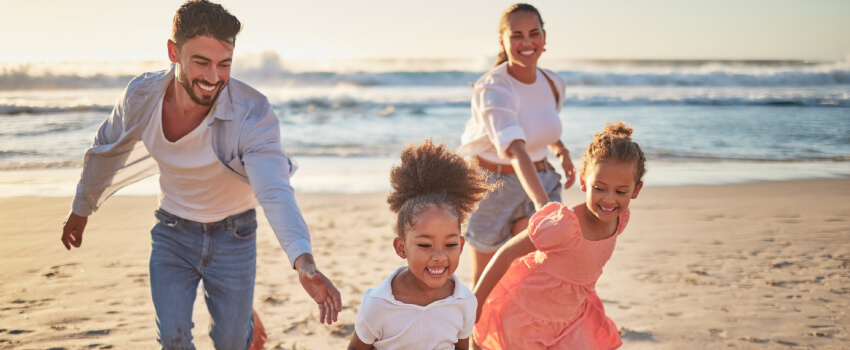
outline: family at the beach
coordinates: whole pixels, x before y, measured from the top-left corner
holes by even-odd
[[[496,65],[473,85],[471,114],[457,152],[426,139],[403,150],[400,165],[392,168],[389,207],[397,216],[394,239],[385,245],[407,262],[364,293],[348,349],[614,349],[622,345],[615,323],[607,318],[594,286],[629,220],[629,201],[638,197],[646,170],[644,152],[631,138],[632,129],[622,122],[600,125],[577,170],[560,138],[563,130],[559,116],[566,84],[557,74],[536,66],[547,42],[542,17],[533,5],[515,4],[505,11],[499,23],[500,54]],[[257,257],[255,207],[260,204],[302,286],[318,305],[320,322],[332,324],[343,309],[339,291],[319,270],[312,254],[310,235],[289,182],[297,164],[282,149],[279,121],[264,94],[229,76],[240,21],[221,6],[205,0],[189,0],[177,10],[166,52],[172,63],[170,70],[143,74],[133,79],[96,135],[84,158],[82,175],[61,239],[66,248],[80,247],[88,217],[118,189],[154,174],[160,174],[160,193],[155,225],[151,231],[150,281],[160,345],[165,349],[193,349],[192,310],[200,280],[212,322],[210,336],[216,349],[261,349],[265,340],[263,325],[252,309]],[[464,247],[471,252],[472,291],[454,275]],[[573,206],[561,204],[561,192],[575,183],[576,174],[587,201]],[[551,150],[566,176],[564,181],[546,157]]]

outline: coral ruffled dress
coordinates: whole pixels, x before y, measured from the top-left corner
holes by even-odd
[[[486,349],[615,349],[622,345],[616,325],[606,316],[601,302],[595,292],[595,284],[613,251],[617,238],[625,227],[629,218],[628,209],[619,215],[617,231],[610,237],[596,242],[584,239],[576,214],[561,203],[549,203],[531,218],[528,229],[529,235],[537,251],[514,261],[486,301],[480,318],[474,329],[475,342]]]

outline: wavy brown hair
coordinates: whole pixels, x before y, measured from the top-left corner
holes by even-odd
[[[220,5],[206,0],[189,0],[182,5],[177,11],[173,19],[172,40],[180,47],[187,40],[195,37],[199,35],[210,37],[235,45],[235,40],[236,36],[241,30],[242,26],[239,20]]]
[[[644,153],[638,144],[631,139],[633,128],[626,125],[622,120],[616,123],[607,123],[603,131],[599,133],[595,133],[594,139],[583,155],[584,161],[580,173],[583,178],[586,178],[591,167],[596,164],[603,161],[634,162],[636,165],[635,177],[636,183],[640,183],[646,172],[646,159]]]
[[[479,201],[496,186],[488,184],[486,175],[474,164],[470,164],[460,156],[447,150],[444,144],[435,145],[432,140],[427,140],[418,146],[410,145],[403,150],[401,157],[401,165],[392,167],[390,178],[392,190],[387,199],[391,210],[399,215],[394,228],[399,238],[404,238],[405,233],[415,225],[418,216],[429,204],[448,209],[454,214],[460,226]]]

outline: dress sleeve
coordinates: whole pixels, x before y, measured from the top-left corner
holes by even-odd
[[[578,219],[575,214],[567,207],[561,203],[555,202],[550,202],[531,217],[528,228],[529,237],[535,246],[537,250],[544,252],[552,252],[573,249],[579,242],[581,231]]]
[[[515,140],[527,140],[524,131],[520,125],[517,113],[519,106],[518,97],[512,92],[508,83],[499,79],[491,78],[480,84],[476,84],[473,99],[473,117],[478,119],[478,124],[482,126],[488,138],[495,148],[500,157],[507,157],[505,153],[509,145]]]
[[[375,325],[369,323],[370,320],[374,321],[375,319],[370,313],[372,310],[372,304],[370,303],[369,290],[363,295],[363,301],[357,313],[354,330],[358,338],[365,344],[373,344],[381,338],[381,334],[372,330],[375,329]]]

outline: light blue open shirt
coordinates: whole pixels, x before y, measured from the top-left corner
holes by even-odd
[[[283,150],[280,141],[279,122],[266,97],[246,84],[232,78],[218,97],[211,111],[213,117],[207,126],[211,130],[213,150],[227,172],[250,185],[292,266],[296,258],[305,253],[311,253],[311,243],[307,226],[296,203],[289,179],[298,166]],[[131,81],[109,117],[100,127],[91,148],[85,153],[81,177],[71,211],[80,216],[89,216],[110,196],[121,188],[158,173],[158,166],[142,142],[142,133],[175,76],[175,65],[168,70],[142,74]]]

